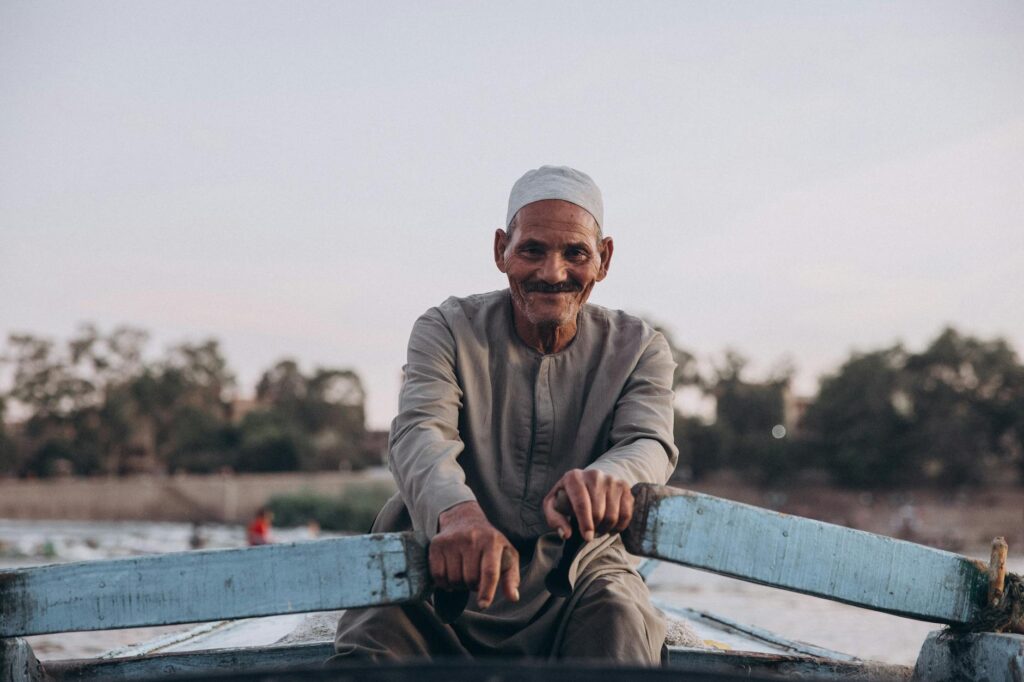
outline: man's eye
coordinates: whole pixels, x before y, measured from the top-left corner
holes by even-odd
[[[543,250],[538,247],[534,247],[524,247],[520,249],[520,253],[526,256],[531,257],[538,257],[543,255]]]
[[[572,262],[583,262],[589,258],[589,253],[582,249],[578,249],[574,248],[567,251],[565,255],[566,259]]]

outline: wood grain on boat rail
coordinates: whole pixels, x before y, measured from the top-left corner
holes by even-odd
[[[623,537],[626,547],[635,554],[653,557],[761,584],[794,591],[919,620],[951,624],[970,623],[984,605],[988,589],[987,565],[963,556],[904,541],[800,517],[788,515],[699,493],[640,483],[634,489],[637,513]]]
[[[202,551],[87,562],[0,571],[0,638],[48,633],[125,628],[402,603],[423,598],[428,588],[425,545],[411,533],[391,533],[272,545],[242,549]]]

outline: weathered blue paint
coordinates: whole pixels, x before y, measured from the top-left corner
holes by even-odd
[[[757,679],[810,679],[822,682],[829,680],[858,680],[862,682],[896,682],[909,679],[912,671],[909,667],[860,661],[839,661],[799,655],[784,655],[671,647],[669,651],[669,666],[679,668],[689,675],[697,676],[702,674],[719,676],[740,675]]]
[[[92,661],[88,660],[64,661],[47,664],[47,673],[57,682],[64,680],[86,681],[103,680],[126,682],[137,680],[188,678],[216,673],[255,670],[265,673],[290,671],[299,666],[318,666],[333,654],[333,643],[313,643],[284,647],[272,647],[161,654],[112,660]],[[888,682],[909,678],[911,669],[903,666],[873,664],[862,661],[836,661],[800,655],[778,655],[669,647],[669,665],[678,670],[672,678],[677,680],[682,672],[733,675],[742,672],[744,677],[779,676],[820,680],[884,680]],[[560,675],[551,674],[552,679],[562,679]],[[534,674],[530,679],[543,679]]]
[[[984,565],[962,556],[887,537],[763,509],[699,493],[643,484],[635,487],[637,515],[623,537],[629,551],[769,586],[786,589],[915,619],[944,623],[970,622],[984,602],[988,582]]]
[[[980,633],[957,636],[944,635],[940,632],[933,632],[928,636],[923,645],[914,670],[914,680],[920,682],[1021,682],[1024,678],[1024,636],[1011,634]]]
[[[244,649],[228,649],[162,654],[116,659],[59,661],[45,664],[47,672],[55,682],[63,680],[124,682],[138,680],[189,678],[243,671],[258,670],[262,673],[282,672],[305,666],[310,667],[321,666],[333,653],[333,643],[317,643]]]
[[[21,638],[12,638],[8,639],[0,639],[0,679],[4,682],[47,682],[46,674],[26,641]]]
[[[244,549],[191,552],[0,571],[0,637],[84,630],[98,630],[349,608],[405,602],[423,597],[428,587],[425,545],[409,533],[393,533],[275,545]]]
[[[668,615],[695,623],[702,623],[723,632],[728,632],[741,637],[743,651],[759,651],[751,646],[756,643],[767,648],[769,653],[779,653],[809,656],[837,661],[857,662],[857,657],[841,652],[786,638],[762,628],[707,612],[683,607],[676,607],[661,600],[651,599],[654,605]]]

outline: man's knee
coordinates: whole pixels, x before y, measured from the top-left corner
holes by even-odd
[[[438,657],[457,657],[465,655],[465,651],[452,630],[438,619],[431,608],[422,603],[402,606],[381,607],[346,611],[340,618],[335,639],[335,656],[330,659],[330,664],[350,660],[384,661],[389,660],[427,659]]]
[[[654,665],[660,663],[666,630],[665,618],[650,603],[646,586],[631,574],[596,579],[585,591],[570,614],[559,653],[562,658],[602,658],[631,663]]]

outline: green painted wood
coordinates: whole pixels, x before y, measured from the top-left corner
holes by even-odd
[[[988,583],[984,564],[944,551],[844,527],[766,510],[708,495],[640,483],[634,487],[637,513],[622,539],[631,552],[774,587],[790,590],[919,620],[942,623],[968,623],[983,605]]]
[[[1021,682],[1024,678],[1024,636],[1012,634],[982,633],[953,636],[940,632],[934,632],[929,634],[923,645],[915,666],[913,679],[917,682]]]
[[[425,545],[410,533],[390,533],[230,550],[200,551],[0,571],[0,637],[86,630],[99,630],[351,608],[400,603],[422,598],[428,587]]]

